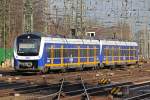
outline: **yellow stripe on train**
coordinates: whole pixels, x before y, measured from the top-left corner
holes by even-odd
[[[45,64],[46,67],[60,67],[67,66],[70,65],[68,66],[73,65],[80,65],[85,64],[83,65],[94,64],[98,64],[100,62],[81,62],[83,63],[79,62],[81,63],[69,63],[57,64]]]

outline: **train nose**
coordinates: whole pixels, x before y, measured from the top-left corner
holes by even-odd
[[[32,67],[33,63],[32,65],[32,62],[20,62],[19,65],[21,66],[28,67]]]
[[[26,66],[28,67],[32,67],[32,63],[27,63]]]

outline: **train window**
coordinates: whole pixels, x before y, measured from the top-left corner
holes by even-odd
[[[133,50],[130,50],[130,56],[133,56]]]
[[[75,54],[74,54],[76,58],[78,55],[78,49],[75,49]]]
[[[113,48],[113,56],[116,56],[116,48]]]
[[[118,56],[122,55],[120,54],[121,52],[119,47],[117,50]]]
[[[128,55],[125,53],[127,53],[125,49],[124,52],[124,56]]]
[[[117,52],[116,56],[119,56],[120,50],[119,48],[116,48],[116,54]]]
[[[134,54],[135,57],[136,55],[136,51],[135,49],[133,54]]]
[[[133,50],[133,56],[136,56],[136,50]]]
[[[116,50],[117,55],[115,56],[120,56],[120,49],[118,47]]]
[[[74,50],[73,49],[69,49],[69,53],[70,51],[69,56],[75,57],[74,56]]]
[[[127,56],[127,50],[124,50],[124,56]]]
[[[75,54],[74,54],[76,58],[78,55],[78,49],[75,49]]]
[[[104,48],[103,55],[106,56],[106,48]]]
[[[114,46],[112,49],[112,56],[114,56]]]
[[[111,49],[110,47],[108,56],[112,56],[112,47]]]
[[[60,50],[62,49],[54,49],[54,56],[55,58],[59,58],[60,56]]]
[[[121,49],[121,56],[124,56],[124,51],[125,50]]]
[[[47,50],[47,57],[50,58],[51,56],[50,57],[51,49],[49,47]]]
[[[130,55],[135,56],[135,50],[132,50],[132,54]]]
[[[64,57],[68,56],[66,54],[66,49],[63,49],[63,57]]]
[[[68,57],[69,52],[68,51],[67,49],[63,49],[63,57]]]
[[[71,54],[72,56],[73,57],[77,57],[78,53],[78,49],[63,49],[63,57],[70,57]]]
[[[110,51],[107,47],[106,52],[106,56],[109,56],[109,51]]]
[[[94,56],[94,49],[89,49],[89,56],[92,57]]]
[[[120,48],[120,56],[122,56],[122,50]]]
[[[70,56],[71,54],[73,58],[74,56],[74,49],[70,49]]]
[[[124,56],[124,50],[121,50],[121,56]]]
[[[106,55],[106,49],[104,47],[103,54],[105,57]]]
[[[80,57],[83,57],[83,49],[80,49]]]
[[[126,50],[126,56],[129,56],[129,50]]]
[[[136,50],[133,50],[133,56],[137,55],[136,54]]]
[[[71,49],[70,51],[71,53],[69,54],[72,54],[72,57],[77,57],[78,53],[78,50],[76,49]]]
[[[114,49],[114,56],[118,56],[118,52],[116,51],[119,49],[115,48]]]
[[[127,50],[124,50],[124,56],[127,56]]]
[[[113,46],[112,51],[112,56],[116,55],[115,54],[115,48]]]
[[[80,52],[80,56],[82,57],[86,57],[87,55],[87,49],[81,49]]]
[[[99,54],[100,50],[98,49],[96,49],[96,55],[99,56],[100,52]]]

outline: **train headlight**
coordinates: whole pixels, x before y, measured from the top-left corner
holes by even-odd
[[[30,36],[27,36],[28,39],[30,39]]]

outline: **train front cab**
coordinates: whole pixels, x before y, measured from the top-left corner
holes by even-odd
[[[33,34],[25,34],[18,36],[15,41],[14,46],[14,66],[15,70],[20,71],[25,71],[29,70],[30,71],[34,71],[42,69],[41,67],[43,64],[42,60],[40,59],[42,59],[39,55],[40,49],[41,37],[37,35]]]

